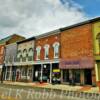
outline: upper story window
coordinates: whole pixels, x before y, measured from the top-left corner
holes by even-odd
[[[33,59],[33,49],[31,48],[29,48],[28,57],[28,61],[32,61]]]
[[[95,43],[96,47],[96,53],[99,53],[100,55],[100,33],[98,33],[96,37],[97,41],[96,39],[96,45]]]
[[[27,50],[25,48],[23,51],[23,57],[27,57]]]
[[[50,47],[47,43],[44,47],[45,52],[44,57],[44,59],[48,59],[49,55],[49,47]]]
[[[60,46],[59,42],[55,42],[53,45],[54,51],[54,58],[59,58],[59,46]]]
[[[22,50],[18,50],[17,57],[18,58],[20,58],[22,56],[21,51]]]
[[[15,60],[20,61],[22,60],[22,54],[21,50],[18,50],[17,55],[17,59]]]
[[[13,62],[13,58],[10,54],[9,56],[9,61],[10,63]]]
[[[28,56],[33,56],[33,50],[34,49],[30,48],[28,54]]]
[[[40,56],[41,46],[37,46],[36,49],[36,60],[40,60]]]

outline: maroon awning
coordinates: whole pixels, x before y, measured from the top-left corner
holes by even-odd
[[[87,69],[95,67],[94,66],[94,59],[92,58],[84,57],[80,59],[72,59],[68,60],[70,59],[62,60],[60,61],[59,68],[62,69]]]

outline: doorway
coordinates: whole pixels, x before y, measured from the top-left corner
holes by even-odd
[[[33,81],[38,82],[40,81],[41,71],[41,65],[39,63],[38,65],[34,65],[33,68],[34,69],[33,76]]]
[[[84,71],[85,83],[85,84],[90,85],[92,85],[92,73],[91,69],[85,69]]]
[[[43,64],[43,72],[42,81],[45,82],[50,82],[50,64]]]

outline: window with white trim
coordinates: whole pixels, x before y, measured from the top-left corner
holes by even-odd
[[[60,46],[59,42],[55,42],[53,45],[54,51],[54,58],[59,58],[59,46]]]
[[[40,60],[40,56],[41,46],[37,46],[39,47],[36,47],[36,60]]]
[[[48,59],[49,57],[49,47],[50,47],[47,43],[44,47],[45,52],[44,57],[44,59]]]

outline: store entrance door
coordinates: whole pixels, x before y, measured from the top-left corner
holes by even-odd
[[[39,65],[35,65],[33,66],[34,68],[33,77],[34,75],[33,80],[33,81],[38,82],[40,81],[41,71],[41,65],[37,64]]]
[[[92,85],[92,76],[91,69],[85,69],[84,74],[85,80],[85,84],[90,85]]]

